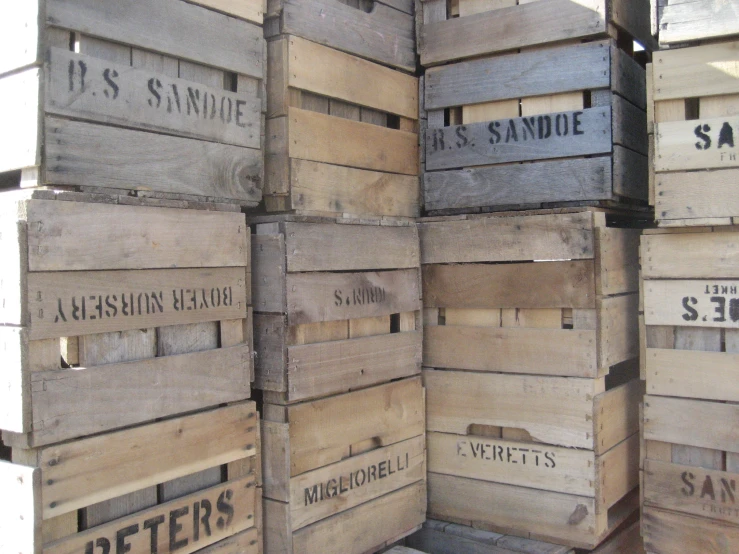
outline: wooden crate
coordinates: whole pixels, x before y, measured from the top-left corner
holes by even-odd
[[[651,0],[651,12],[652,34],[657,37],[662,48],[671,48],[678,47],[688,44],[694,44],[708,40],[714,40],[723,38],[733,35],[739,35],[739,11],[733,2],[726,2],[719,0]]]
[[[265,202],[267,211],[290,211],[303,214],[339,214],[412,217],[419,216],[418,147],[418,79],[402,73],[295,36],[283,36],[267,44],[269,72]]]
[[[646,81],[644,68],[612,39],[600,41],[569,44],[525,50],[432,68],[425,75],[425,107],[428,119],[425,141],[425,169],[423,187],[425,209],[431,213],[469,212],[484,209],[525,209],[544,205],[625,204],[646,204],[648,193],[648,149],[646,115]]]
[[[725,42],[655,53],[653,63],[648,69],[651,73],[650,117],[653,121],[654,153],[651,197],[655,206],[656,218],[661,227],[739,224],[739,203],[737,199],[739,167],[734,139],[736,125],[735,117],[739,112],[739,87],[733,74],[725,69],[738,61],[738,42]]]
[[[419,22],[418,45],[422,65],[427,67],[453,61],[534,46],[542,46],[575,39],[620,38],[625,43],[636,38],[644,47],[652,48],[654,41],[650,35],[648,14],[650,9],[648,0],[450,0],[421,0],[416,2]]]
[[[265,37],[270,39],[280,35],[295,35],[317,43],[411,73],[416,72],[416,59],[414,35],[414,0],[268,0],[268,9],[265,19]]]
[[[5,146],[0,154],[0,172],[11,172],[1,180],[24,186],[74,186],[84,190],[112,189],[123,195],[140,193],[175,198],[213,198],[253,207],[260,201],[263,176],[262,137],[263,133],[265,44],[260,26],[181,0],[72,0],[44,0],[11,11],[0,47],[5,54],[0,66],[0,100],[12,107],[4,126]],[[223,6],[223,2],[208,0],[203,4]]]
[[[265,549],[268,554],[315,552],[341,554],[361,554],[386,545],[415,530],[425,519],[426,504],[425,425],[424,393],[419,376],[345,394],[288,406],[265,404],[263,412],[265,523]]]
[[[6,192],[0,198],[3,267],[0,271],[0,339],[4,363],[0,388],[0,426],[9,445],[29,447],[46,445],[249,398],[252,377],[251,274],[249,230],[242,213],[64,201],[80,195],[38,191]]]
[[[255,224],[256,234],[251,238],[254,257],[253,286],[255,305],[256,388],[263,390],[265,401],[274,404],[286,404],[340,393],[420,373],[422,340],[418,233],[415,226],[351,225],[321,222],[286,216],[276,222]]]
[[[739,439],[735,422],[739,416],[738,404],[649,395],[645,397],[644,414],[645,457],[643,470],[644,502],[643,530],[647,552],[657,554],[680,552],[735,552],[739,547],[739,512],[736,495],[736,483],[739,478]],[[730,382],[722,382],[723,387],[731,387]]]
[[[266,11],[266,6],[267,0],[194,0],[194,3],[232,16],[241,18],[259,25],[263,25],[263,21]]]
[[[573,210],[522,212],[424,220],[419,226],[423,270],[424,310],[424,366],[487,372],[502,372],[595,378],[602,377],[619,364],[638,358],[638,241],[641,230],[616,227],[629,221],[598,210]]]
[[[0,478],[6,501],[0,519],[0,550],[25,554],[69,554],[81,552],[149,552],[151,548],[161,554],[175,552],[190,553],[227,538],[246,544],[244,548],[211,551],[258,554],[258,530],[255,524],[259,510],[258,419],[254,402],[245,402],[218,409],[53,446],[30,450],[12,449],[12,461],[0,461]]]
[[[424,371],[424,381],[427,391],[427,423],[429,458],[429,517],[582,548],[594,548],[638,508],[639,451],[638,412],[643,386],[637,378],[627,373],[614,380],[480,373],[429,369]]]

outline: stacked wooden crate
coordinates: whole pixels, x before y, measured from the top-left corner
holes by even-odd
[[[634,40],[650,48],[647,2],[542,0],[536,1],[425,0],[418,2],[420,61],[425,67],[423,99],[428,128],[424,138],[423,202],[429,217],[420,223],[424,306],[424,381],[428,396],[429,517],[579,548],[593,549],[638,509],[638,406],[644,390],[638,375],[638,230],[648,221],[648,155],[645,72]]]
[[[731,552],[739,550],[739,515],[735,490],[739,472],[739,448],[736,379],[739,362],[739,227],[739,206],[736,200],[737,159],[734,144],[739,88],[736,78],[736,37],[739,33],[739,13],[732,3],[702,1],[653,6],[662,50],[655,54],[651,69],[651,116],[654,134],[653,195],[659,229],[645,233],[641,246],[643,308],[645,343],[643,362],[648,394],[644,400],[643,497],[643,530],[647,552],[657,554],[672,552]]]
[[[0,318],[4,370],[0,379],[0,479],[8,500],[0,511],[0,550],[26,554],[86,552],[260,552],[261,500],[260,431],[255,403],[249,401],[253,377],[250,236],[241,208],[255,206],[261,199],[265,47],[261,28],[262,2],[228,2],[47,0],[3,9],[3,59],[0,68],[0,97],[8,107],[0,165],[0,247],[3,253]]]
[[[413,1],[407,0],[368,2],[356,0],[283,0],[269,3],[265,31],[268,41],[268,102],[265,210],[282,214],[248,217],[253,229],[256,381],[263,403],[265,551],[286,554],[308,552],[361,554],[382,549],[419,527],[426,518],[425,397],[420,377],[422,343],[419,238],[413,219],[420,214],[418,167],[418,79],[411,75],[415,70]]]
[[[418,80],[411,75],[415,70],[413,0],[368,1],[364,0],[270,0],[265,28],[268,43],[269,73],[265,207],[266,211],[335,217],[391,217],[410,218],[419,216],[418,149]]]

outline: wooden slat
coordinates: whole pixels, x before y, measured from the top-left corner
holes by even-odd
[[[594,264],[589,259],[569,262],[553,262],[508,264],[426,265],[423,270],[424,307],[485,309],[490,308],[532,308],[536,309],[555,308],[595,308]]]
[[[719,0],[704,0],[700,2],[681,0],[672,0],[667,4],[658,8],[659,20],[659,38],[661,43],[665,44],[678,43],[734,34],[738,34],[736,7],[732,4],[723,3]]]
[[[654,100],[659,101],[671,99],[680,99],[738,93],[739,89],[737,82],[738,73],[735,65],[737,42],[724,42],[722,43],[659,52],[654,55],[654,67],[658,85],[654,90]]]
[[[661,173],[656,175],[655,187],[657,192],[655,210],[661,220],[670,219],[717,218],[730,217],[739,214],[739,204],[737,190],[737,179],[739,175],[739,169],[727,169],[718,171]]]
[[[375,384],[413,375],[420,372],[422,339],[420,332],[405,332],[396,334],[358,339],[333,341],[314,344],[288,347],[288,360],[286,390],[290,402],[331,395]]]
[[[593,435],[593,383],[591,379],[560,378],[526,375],[487,374],[463,372],[424,370],[424,380],[427,390],[427,430],[466,435],[471,424],[516,428],[527,430],[534,441],[561,446],[593,449],[596,439]]]
[[[38,166],[41,162],[41,147],[43,132],[39,116],[39,108],[41,100],[41,69],[34,67],[27,70],[0,79],[0,97],[11,103],[16,107],[8,112],[6,128],[16,129],[12,140],[6,140],[4,145],[0,152],[0,171],[6,171]],[[34,52],[36,47],[34,39]]]
[[[488,123],[478,123],[446,128],[431,128],[427,130],[426,143],[427,170],[431,170],[503,163],[610,153],[612,149],[612,126],[611,108],[606,107],[596,107],[583,110],[495,121]],[[617,137],[613,137],[616,142],[621,142]]]
[[[607,157],[593,157],[595,158],[548,161],[540,161],[534,164],[520,165],[505,165],[486,167],[476,167],[458,170],[426,172],[423,177],[424,198],[426,210],[469,208],[534,203],[607,200],[612,198],[613,170],[611,159]]]
[[[194,3],[218,10],[253,22],[262,25],[266,7],[266,0],[194,0]]]
[[[671,554],[675,552],[732,552],[739,549],[739,527],[701,517],[700,518],[647,507],[644,511],[642,522],[645,547],[650,554]]]
[[[424,338],[424,364],[433,367],[489,372],[521,373],[595,378],[598,372],[595,331],[585,331],[553,329],[509,328],[499,328],[439,325],[426,328]]]
[[[275,2],[276,10],[281,10],[280,32],[284,34],[297,35],[313,41],[322,43],[332,48],[360,56],[383,64],[401,68],[411,72],[416,70],[414,47],[414,21],[411,15],[391,8],[383,3],[377,3],[371,13],[344,5],[333,0],[280,0]]]
[[[191,76],[181,79],[152,77],[151,72],[118,63],[107,62],[93,57],[53,48],[49,55],[46,83],[46,109],[48,113],[147,130],[152,130],[253,148],[260,148],[260,121],[261,99],[242,93],[233,93],[223,90],[222,71],[218,71],[220,82],[207,86],[197,84]],[[75,68],[70,77],[69,67]],[[80,70],[84,67],[84,78]]]
[[[31,273],[28,277],[30,339],[52,338],[171,325],[241,318],[247,305],[244,268],[215,268],[204,270],[167,270],[56,272]]]
[[[290,184],[290,205],[292,209],[320,212],[337,211],[356,214],[381,214],[392,217],[416,217],[420,216],[419,197],[419,180],[416,176],[389,173],[353,168],[292,158],[289,162]]]
[[[405,74],[291,35],[288,39],[289,65],[287,69],[287,82],[288,86],[393,114],[412,119],[418,119],[418,79]]]
[[[691,233],[675,233],[644,236],[642,240],[642,272],[644,279],[734,279],[739,273],[739,245],[736,239],[736,234],[731,232]]]
[[[315,112],[293,108],[288,110],[289,148],[290,157],[365,169],[412,175],[418,175],[418,134],[384,128],[374,125],[328,116]]]
[[[652,394],[688,398],[739,402],[739,390],[736,385],[737,381],[736,376],[739,366],[739,355],[727,353],[648,348],[646,353],[647,393]]]
[[[736,426],[725,426],[722,422],[728,421],[737,416],[737,406],[732,404],[654,396],[646,396],[644,402],[644,433],[645,439],[723,451],[739,452],[739,441]]]
[[[552,492],[439,474],[429,473],[429,515],[441,519],[450,518],[457,521],[473,521],[505,529],[534,534],[538,537],[555,538],[570,545],[589,547],[594,546],[603,530],[599,529],[594,498]],[[495,498],[497,502],[490,502],[489,498]]]
[[[212,267],[246,266],[247,238],[245,222],[242,215],[233,213],[95,204],[38,200],[30,202],[28,217],[29,271],[60,271]],[[111,221],[117,222],[114,227],[109,226]],[[186,251],[180,247],[187,243]]]
[[[256,507],[256,489],[253,475],[239,480],[227,482],[151,508],[75,535],[66,539],[45,546],[44,551],[50,554],[72,554],[83,550],[88,542],[96,543],[105,541],[109,544],[122,544],[130,547],[130,552],[145,551],[153,545],[158,553],[167,554],[178,552],[189,554],[253,526]],[[192,517],[193,506],[197,506],[198,514],[202,514],[202,519]],[[165,531],[170,525],[171,532]],[[156,534],[151,529],[159,530]]]
[[[262,198],[260,189],[262,160],[260,150],[131,130],[46,117],[44,123],[46,138],[46,159],[55,162],[46,166],[41,184],[90,186],[134,190],[138,189],[175,194],[187,194],[252,202],[257,202]],[[179,162],[186,158],[191,162],[184,166]]]
[[[388,227],[322,224],[286,223],[285,228],[285,238],[287,254],[287,272],[368,270],[418,267],[420,255],[418,241],[418,232],[415,227]]]
[[[702,118],[698,120],[664,122],[655,124],[655,168],[657,172],[716,168],[721,169],[735,167],[739,164],[736,154],[731,146],[724,142],[722,138],[722,129],[725,138],[730,138],[734,132],[731,123],[721,116],[720,118]],[[696,130],[700,124],[700,129]]]
[[[570,39],[603,34],[607,29],[605,0],[582,0],[575,3],[568,0],[555,0],[495,10],[453,20],[423,26],[420,44],[421,63],[425,66],[437,64],[446,61]]]
[[[296,532],[293,538],[294,552],[320,552],[324,554],[344,554],[351,551],[368,552],[385,545],[389,538],[401,537],[422,524],[425,519],[426,505],[426,482],[419,482],[321,521]]]
[[[34,416],[34,445],[39,446],[81,436],[107,431],[129,425],[248,398],[250,385],[248,369],[251,355],[247,346],[238,346],[198,353],[153,358],[146,360],[81,369],[33,373],[31,381]],[[115,400],[123,390],[130,392],[125,399]],[[80,395],[84,396],[86,402],[79,404]]]
[[[421,241],[422,263],[504,262],[560,259],[589,259],[594,257],[592,215],[588,212],[572,214],[496,217],[438,223],[420,223],[419,230]],[[466,248],[459,248],[460,239],[466,244]]]
[[[155,1],[122,0],[110,6],[91,0],[54,1],[48,3],[45,20],[48,24],[122,43],[133,44],[139,47],[252,76],[262,79],[264,72],[262,51],[264,43],[261,28],[194,5],[175,0]],[[199,37],[196,42],[191,37]]]
[[[343,320],[370,317],[413,311],[421,309],[418,270],[410,269],[384,272],[289,274],[287,280],[288,324],[293,325],[320,321]]]
[[[605,369],[630,359],[638,358],[639,351],[638,312],[638,293],[626,295],[599,299],[597,312],[598,318],[598,367]]]
[[[456,476],[591,497],[595,497],[602,485],[597,480],[594,455],[592,451],[557,447],[533,443],[524,443],[471,435],[465,436],[433,432],[427,436],[428,444],[429,472]]]
[[[290,480],[290,511],[292,527],[297,530],[323,519],[425,479],[425,442],[423,436],[417,437],[338,462],[301,475]],[[374,467],[375,478],[361,477],[362,473],[372,472]]]
[[[249,402],[203,413],[46,448],[40,450],[40,463],[44,470],[43,499],[44,519],[171,479],[242,458],[255,452],[256,422],[254,404]],[[204,444],[208,444],[206,456],[203,451]],[[113,467],[124,468],[113,472]],[[85,463],[81,465],[79,459],[84,459]]]
[[[41,473],[40,469],[17,464],[13,464],[0,460],[0,484],[7,502],[3,503],[0,509],[0,548],[7,552],[17,552],[21,554],[35,554],[42,550],[41,522]]]
[[[290,475],[295,476],[310,470],[341,460],[347,447],[365,440],[374,439],[376,444],[389,445],[423,433],[424,421],[423,394],[420,377],[393,383],[312,402],[287,407],[290,441],[289,445],[291,462]],[[386,410],[376,410],[376,406],[391,406]]]
[[[645,320],[647,325],[677,325],[689,327],[739,328],[739,299],[739,281],[718,280],[714,281],[686,280],[648,280],[644,288],[644,304]]]
[[[426,89],[425,100],[426,109],[430,110],[507,99],[610,87],[610,42],[604,41],[543,49],[465,62],[428,70],[425,76]],[[489,35],[490,30],[486,28],[485,35]]]

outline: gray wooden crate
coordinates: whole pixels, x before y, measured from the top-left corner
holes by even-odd
[[[208,199],[254,206],[260,201],[263,170],[262,140],[265,105],[264,82],[266,49],[261,26],[181,0],[69,0],[36,0],[12,10],[0,46],[3,56],[0,67],[0,101],[13,108],[3,132],[6,146],[0,154],[0,172],[6,172],[4,184],[28,186],[75,186],[79,189],[116,190],[123,196],[141,191],[176,199]]]
[[[425,140],[424,204],[429,213],[467,212],[490,208],[496,210],[518,207],[532,208],[543,205],[644,203],[648,195],[648,179],[645,70],[630,55],[609,40],[567,45],[489,57],[430,69],[425,76],[425,105],[428,119]]]
[[[658,39],[661,48],[672,48],[677,46],[692,45],[707,40],[722,39],[731,36],[739,36],[739,5],[735,2],[727,2],[723,0],[694,0],[690,1],[682,0],[651,0],[651,12],[652,34]]]

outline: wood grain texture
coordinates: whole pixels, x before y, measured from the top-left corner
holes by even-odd
[[[549,202],[606,200],[612,198],[613,177],[611,159],[607,157],[593,157],[595,158],[548,161],[519,165],[503,165],[491,167],[481,167],[456,170],[426,172],[423,176],[424,203],[427,210],[438,210]]]
[[[545,2],[514,6],[424,25],[421,32],[420,45],[421,63],[425,66],[433,65],[452,60],[577,38],[593,37],[604,34],[607,29],[606,0],[589,0],[574,2],[567,0],[550,0]]]
[[[194,0],[194,3],[211,8],[238,17],[251,21],[259,25],[262,24],[266,9],[266,0]]]
[[[429,128],[426,132],[426,167],[431,170],[580,156],[611,153],[613,141],[625,142],[617,136],[612,135],[612,113],[609,107],[597,107],[583,110],[455,126],[444,128]],[[635,125],[634,135],[638,133],[639,125]],[[624,120],[614,113],[617,121]]]
[[[418,91],[418,79],[405,74],[295,36],[286,37],[288,51],[287,86],[389,113],[412,119],[419,119]]]
[[[700,518],[657,509],[650,507],[646,507],[643,516],[643,532],[645,547],[650,554],[669,554],[683,551],[688,552],[692,551],[719,554],[729,553],[739,549],[739,527],[701,517]]]
[[[290,274],[287,278],[287,306],[288,324],[293,325],[322,321],[342,320],[373,317],[420,310],[421,306],[418,269],[379,272]]]
[[[581,213],[501,217],[493,216],[467,220],[421,223],[419,229],[423,264],[482,262],[507,262],[560,259],[565,260],[589,259],[594,257],[594,237],[592,212]],[[460,239],[467,245],[464,249],[459,248]]]
[[[289,425],[290,476],[294,476],[343,459],[345,451],[353,444],[372,439],[379,445],[388,445],[422,434],[424,429],[423,391],[420,376],[392,383],[285,408]],[[387,410],[376,410],[377,405],[388,406]]]
[[[380,383],[414,375],[420,372],[422,339],[420,332],[405,332],[357,339],[323,342],[314,344],[292,346],[288,347],[288,361],[286,381],[286,392],[288,401],[297,401],[331,395]]]
[[[739,289],[739,281],[721,280],[712,281],[696,280],[647,280],[644,286],[644,307],[645,321],[647,325],[672,325],[696,328],[739,328],[739,314],[735,313],[737,301],[736,296]]]
[[[595,308],[594,264],[590,261],[581,260],[569,262],[551,262],[516,264],[426,265],[423,270],[424,307],[485,309],[490,308]]]
[[[33,442],[36,447],[68,439],[107,431],[126,426],[248,398],[251,354],[246,345],[177,356],[167,356],[120,364],[110,364],[87,369],[61,370],[53,372],[35,372],[31,378],[32,401],[34,410]],[[81,396],[85,398],[85,402],[79,402]]]
[[[247,203],[256,203],[261,199],[262,159],[260,150],[86,123],[46,117],[44,121],[46,152],[46,164],[41,183],[55,185],[73,185],[194,195],[237,200]],[[188,160],[188,164],[182,164],[183,159]]]
[[[326,115],[296,108],[290,108],[288,112],[288,131],[289,157],[371,170],[410,175],[418,175],[418,134],[385,128],[379,126]]]
[[[41,469],[29,467],[0,460],[0,484],[9,501],[0,508],[0,548],[8,552],[17,552],[21,554],[35,554],[42,550],[41,522]]]
[[[425,105],[427,110],[432,110],[478,103],[591,89],[609,88],[610,84],[610,41],[547,48],[459,63],[428,70],[425,76]]]
[[[153,1],[124,0],[109,6],[92,0],[52,1],[48,3],[46,10],[46,23],[52,25],[117,42],[136,45],[142,48],[259,78],[264,77],[263,49],[264,43],[261,27],[191,4],[177,0]],[[191,37],[199,37],[194,42]]]
[[[255,452],[256,424],[254,403],[248,402],[220,409],[41,449],[40,464],[44,471],[44,518],[51,517],[171,479],[242,458]],[[220,433],[214,434],[213,429],[218,428]],[[84,459],[85,463],[80,466],[79,459]],[[169,441],[170,447],[163,446]],[[105,455],[92,455],[101,452]]]
[[[739,245],[736,233],[720,230],[709,233],[692,232],[655,235],[645,235],[642,239],[641,247],[643,264],[642,273],[644,279],[734,279],[739,273]]]
[[[413,226],[404,227],[295,223],[285,223],[285,240],[287,252],[287,271],[291,273],[321,271],[352,271],[419,267],[420,257],[417,229]]]
[[[739,204],[737,190],[737,179],[739,175],[739,169],[723,169],[715,171],[660,173],[655,176],[655,210],[660,221],[671,220],[684,220],[707,218],[727,218],[739,214]]]
[[[248,238],[245,220],[241,214],[233,213],[127,206],[34,200],[28,206],[29,271],[119,270],[167,268],[246,266],[247,262]],[[199,229],[197,234],[192,233],[192,229]],[[117,222],[115,226],[110,225],[111,220]]]
[[[261,147],[260,127],[261,98],[246,92],[235,93],[223,89],[223,71],[217,71],[218,81],[208,86],[199,84],[183,74],[181,79],[165,78],[150,71],[134,68],[130,64],[114,63],[52,47],[45,65],[45,108],[48,113],[107,124],[173,134],[258,149]],[[70,66],[76,68],[70,77]],[[83,78],[80,73],[82,66],[85,72]]]
[[[333,0],[279,0],[274,3],[274,11],[280,18],[278,25],[279,33],[294,35],[383,64],[413,72],[416,68],[414,46],[414,23],[413,16],[390,7],[385,3],[378,2],[370,14]]]
[[[739,33],[739,27],[737,27],[737,17],[739,13],[736,6],[732,3],[726,3],[719,0],[706,0],[699,2],[684,0],[672,1],[666,5],[657,7],[660,44],[670,44],[731,35]],[[658,552],[654,554],[662,554]]]

